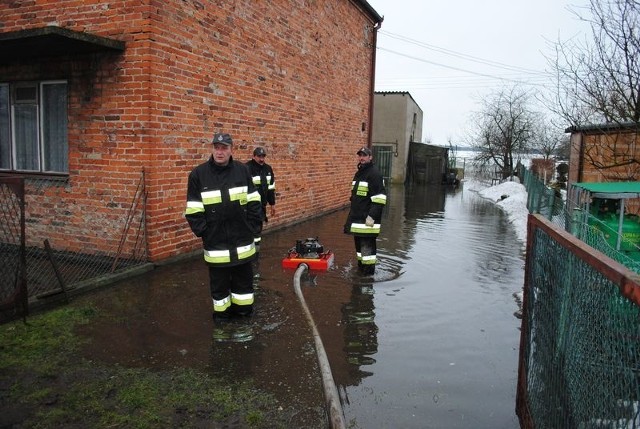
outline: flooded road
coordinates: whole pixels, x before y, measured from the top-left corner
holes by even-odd
[[[515,411],[515,400],[520,321],[512,314],[518,309],[511,294],[522,289],[524,270],[523,249],[502,210],[471,191],[416,186],[390,188],[378,244],[378,266],[374,278],[357,275],[353,238],[342,233],[346,209],[263,236],[255,313],[249,320],[216,327],[211,320],[207,270],[200,258],[158,268],[143,276],[128,280],[91,295],[105,316],[89,329],[94,342],[84,351],[88,357],[133,366],[193,366],[223,377],[249,379],[287,404],[295,404],[299,412],[288,416],[292,428],[327,428],[322,385],[312,335],[293,289],[294,270],[281,268],[281,260],[298,239],[317,236],[326,249],[335,251],[335,263],[329,271],[305,273],[301,288],[320,333],[342,402],[348,428],[474,428],[509,429],[519,427]]]

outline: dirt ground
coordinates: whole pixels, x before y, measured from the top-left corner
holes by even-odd
[[[79,297],[61,308],[29,316],[26,324],[19,320],[0,325],[0,429],[47,428],[207,428],[211,429],[288,428],[326,428],[322,396],[313,394],[299,399],[300,388],[289,384],[284,373],[270,370],[269,365],[257,357],[262,354],[273,326],[259,314],[254,319],[232,322],[224,326],[213,326],[206,304],[204,311],[190,311],[175,305],[186,317],[173,317],[173,310],[164,309],[165,319],[139,303],[150,298],[138,284],[136,288],[125,285]],[[295,379],[302,387],[321,392],[316,375],[304,375],[317,369],[313,354],[298,357],[299,368],[288,365],[295,373]],[[171,302],[171,292],[164,290],[162,300]],[[250,341],[241,336],[256,329]],[[244,376],[238,377],[246,365],[252,365]],[[261,296],[266,302],[278,298]]]

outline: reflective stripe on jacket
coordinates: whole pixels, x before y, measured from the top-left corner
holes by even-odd
[[[204,258],[206,262],[220,266],[232,266],[252,260],[255,256],[254,235],[262,228],[261,205],[260,196],[253,183],[247,167],[241,163],[230,160],[228,166],[218,166],[211,159],[193,169],[188,178],[187,197],[185,216],[194,234],[202,239],[204,250]]]
[[[252,177],[252,180],[261,197],[263,207],[267,205],[275,205],[276,201],[276,197],[275,193],[276,189],[275,176],[272,167],[266,163],[262,165],[252,159],[246,163]]]
[[[360,236],[377,236],[380,232],[382,211],[386,203],[386,191],[383,178],[375,165],[371,162],[366,164],[359,165],[352,182],[351,201],[350,211],[347,218],[344,228],[344,232]],[[366,216],[371,216],[374,220],[374,225],[370,227],[365,224]]]

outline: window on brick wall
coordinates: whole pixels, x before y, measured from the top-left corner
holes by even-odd
[[[51,173],[68,173],[67,107],[67,81],[42,81],[36,82],[0,83],[0,171]]]

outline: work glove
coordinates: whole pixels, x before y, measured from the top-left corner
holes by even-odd
[[[369,227],[373,227],[374,225],[374,220],[371,216],[367,216],[366,220],[365,221],[365,225]]]

